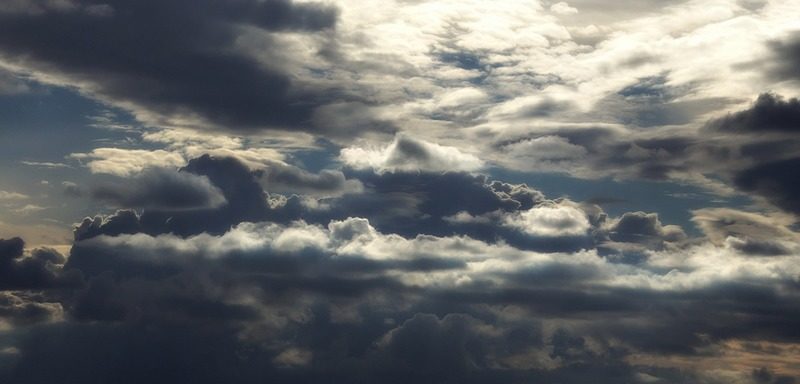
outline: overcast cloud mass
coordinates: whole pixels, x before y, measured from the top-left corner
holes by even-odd
[[[0,0],[0,383],[616,383],[788,384],[800,381],[800,1],[794,0],[518,0]]]

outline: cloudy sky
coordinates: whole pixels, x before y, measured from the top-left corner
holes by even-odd
[[[2,0],[0,12],[0,383],[629,383],[788,384],[800,379],[800,70],[800,0],[338,0]]]

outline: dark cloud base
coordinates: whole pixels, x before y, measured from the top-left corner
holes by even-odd
[[[205,156],[191,160],[182,170],[134,179],[125,199],[102,199],[124,206],[133,198],[144,211],[120,210],[111,215],[86,218],[75,230],[75,241],[67,258],[50,249],[25,251],[22,239],[0,240],[0,318],[13,327],[0,332],[0,381],[12,383],[72,382],[123,383],[385,382],[390,383],[637,383],[725,383],[727,379],[694,367],[666,364],[676,358],[703,360],[715,354],[708,352],[730,341],[740,341],[756,354],[759,344],[800,344],[798,286],[791,280],[734,279],[683,289],[638,288],[603,283],[612,277],[668,273],[648,260],[659,252],[688,252],[701,240],[688,238],[680,227],[663,224],[655,214],[634,211],[611,219],[597,206],[562,199],[550,200],[530,186],[510,184],[466,173],[344,171],[343,176],[363,183],[362,191],[309,203],[307,196],[269,194],[262,186],[264,173],[250,170],[236,159]],[[772,228],[720,211],[705,220],[707,233],[728,236],[732,252],[759,258],[768,250],[761,235]],[[740,383],[792,383],[794,378],[764,365],[735,373]],[[222,205],[170,208],[172,194],[192,188],[202,202],[211,190],[225,197]],[[474,262],[505,262],[514,267],[477,272]],[[447,275],[470,272],[471,279],[449,284]],[[784,248],[767,256],[773,261],[792,252]],[[526,265],[531,250],[546,258]],[[526,230],[524,223],[536,223],[538,231]],[[569,218],[578,211],[585,222]]]

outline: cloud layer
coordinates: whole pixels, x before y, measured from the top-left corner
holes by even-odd
[[[800,253],[798,169],[800,165],[800,60],[797,1],[765,0],[540,1],[536,0],[339,0],[331,3],[300,0],[108,0],[12,0],[0,2],[0,291],[0,382],[201,383],[614,383],[787,384],[800,378]]]

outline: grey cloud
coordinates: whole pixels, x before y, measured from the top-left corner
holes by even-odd
[[[526,256],[506,245],[479,243],[460,237],[439,238],[427,235],[406,239],[376,231],[364,218],[331,223],[327,229],[302,223],[281,226],[266,222],[242,225],[220,236],[205,234],[193,237],[132,235],[97,236],[75,242],[66,266],[85,275],[87,287],[61,297],[67,321],[20,333],[13,341],[0,335],[0,344],[9,343],[20,351],[13,370],[0,370],[0,377],[22,383],[35,382],[57,376],[71,381],[88,378],[78,361],[91,361],[106,368],[91,373],[104,380],[119,382],[140,380],[144,368],[158,360],[162,379],[214,382],[231,373],[235,383],[249,383],[268,378],[277,383],[306,382],[325,377],[348,383],[361,379],[403,382],[502,382],[533,379],[577,384],[595,376],[611,382],[633,382],[638,373],[699,383],[686,373],[625,364],[626,357],[638,353],[691,355],[710,342],[734,337],[795,340],[793,314],[800,310],[786,293],[759,282],[721,282],[689,289],[649,289],[606,286],[603,281],[624,275],[647,277],[647,267],[606,265],[599,256],[588,254],[555,255],[546,262],[539,253],[527,263],[515,264]],[[471,274],[472,279],[456,284],[416,281],[413,274],[465,273],[482,261],[511,262],[509,269]],[[490,183],[478,177],[479,185],[529,198],[536,195],[522,186]],[[30,369],[53,352],[71,348],[60,364],[46,371]],[[657,218],[635,212],[625,222],[644,221],[646,233],[658,232]],[[177,356],[188,357],[193,364],[210,365],[214,369],[186,370]],[[237,351],[235,364],[212,365],[230,358],[229,351]],[[473,261],[468,263],[441,264],[446,259]],[[558,321],[559,328],[543,327],[542,322]],[[298,359],[277,358],[283,354],[298,355]],[[117,355],[109,353],[110,344],[116,346]],[[508,209],[520,209],[519,201]]]
[[[688,237],[682,228],[676,225],[663,225],[656,213],[637,212],[625,212],[621,217],[604,222],[596,234],[596,240],[598,244],[598,251],[613,261],[634,264],[639,264],[648,259],[648,251],[654,250],[677,249],[683,246]]]
[[[718,244],[724,244],[745,254],[767,256],[777,256],[791,254],[795,249],[795,243],[798,237],[797,233],[788,228],[789,222],[785,219],[778,219],[750,212],[746,212],[729,209],[701,209],[695,211],[692,219],[710,240]]]
[[[41,295],[16,292],[0,292],[0,319],[10,320],[13,325],[27,325],[44,322],[52,320],[57,320],[63,316],[63,308],[61,304],[57,302],[47,302]]]
[[[694,85],[675,86],[669,85],[669,74],[641,78],[636,82],[599,101],[592,112],[593,116],[601,116],[610,121],[618,122],[629,125],[643,127],[652,127],[668,125],[677,125],[690,123],[703,114],[711,112],[726,105],[730,101],[724,98],[710,98],[690,100],[679,100],[680,97],[690,93]]]
[[[752,377],[756,384],[763,384],[761,383],[769,384],[791,384],[796,382],[795,378],[785,375],[780,375],[776,374],[766,367],[761,367],[752,371]]]
[[[68,181],[62,182],[63,192],[66,196],[73,197],[82,197],[85,193],[84,189],[76,183]]]
[[[266,190],[270,192],[288,194],[299,194],[317,196],[335,196],[343,194],[360,192],[364,186],[356,179],[347,179],[341,171],[335,170],[323,170],[318,173],[312,173],[294,166],[279,164],[273,164],[258,173],[259,179]]]
[[[720,131],[744,133],[761,133],[773,131],[793,133],[800,130],[800,101],[795,98],[786,100],[777,94],[765,93],[760,95],[749,109],[730,114],[724,117],[712,120],[708,123],[709,127]]]
[[[54,259],[58,263],[64,263],[50,250],[42,250],[35,252],[30,256],[24,256],[24,241],[18,237],[9,239],[0,239],[0,290],[27,290],[44,289],[70,286],[78,283],[74,274],[62,274],[60,267],[55,266]]]
[[[672,225],[663,226],[656,213],[647,213],[639,211],[640,212],[629,212],[624,214],[609,227],[610,238],[615,241],[648,243],[654,241],[659,242],[663,241],[674,242],[686,239],[686,235],[680,227]]]
[[[734,184],[743,191],[754,193],[765,198],[770,202],[780,208],[796,214],[800,212],[800,182],[797,170],[800,165],[800,158],[793,158],[789,159],[762,164],[736,173],[733,180]]]
[[[93,199],[99,200],[121,208],[128,208],[153,209],[169,211],[219,207],[227,202],[221,191],[211,183],[207,177],[169,169],[148,169],[147,171],[123,182],[119,181],[96,186],[91,189],[91,195]]]
[[[75,241],[77,241],[101,235],[115,236],[121,234],[130,234],[140,232],[142,228],[139,222],[139,216],[135,211],[129,210],[120,210],[111,215],[105,216],[98,215],[93,218],[84,218],[80,224],[76,225],[73,231]]]
[[[784,80],[800,80],[800,69],[797,68],[800,63],[800,34],[795,33],[783,39],[773,41],[768,43],[769,47],[772,51],[773,57],[766,63],[768,74],[777,79]]]
[[[223,4],[215,1],[174,1],[170,2],[116,0],[101,4],[73,0],[75,7],[95,12],[64,12],[48,10],[31,13],[0,13],[0,48],[6,60],[37,75],[41,73],[85,90],[90,96],[132,109],[139,118],[179,124],[186,118],[209,122],[217,128],[245,131],[270,127],[314,129],[308,122],[315,107],[327,103],[326,91],[296,86],[288,75],[260,64],[254,58],[231,48],[244,27],[254,27],[270,32],[322,33],[335,27],[338,12],[334,7],[313,3],[293,3],[288,0],[253,1],[239,0]],[[266,50],[280,50],[273,43],[267,42]]]
[[[729,246],[746,254],[773,256],[788,255],[792,253],[792,250],[784,244],[777,241],[762,240],[747,238],[743,239],[735,237],[729,237],[726,242]]]

